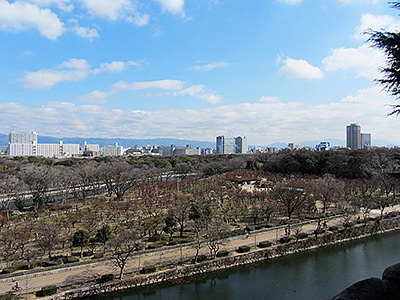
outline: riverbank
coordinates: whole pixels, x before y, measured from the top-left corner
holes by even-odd
[[[250,252],[240,254],[233,251],[230,256],[196,264],[188,264],[168,269],[163,269],[151,274],[130,276],[121,281],[114,281],[102,284],[94,284],[63,292],[43,299],[75,299],[109,293],[160,283],[178,283],[182,280],[203,274],[236,267],[297,253],[344,242],[363,238],[375,235],[400,229],[400,217],[371,222],[365,225],[359,225],[355,227],[345,228],[337,231],[329,232],[316,236],[314,235],[307,238],[293,241],[288,243],[276,244],[268,248],[262,249],[255,248]]]

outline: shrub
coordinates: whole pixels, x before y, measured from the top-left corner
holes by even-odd
[[[227,257],[229,255],[229,251],[223,250],[221,251],[219,251],[216,256],[219,257]]]
[[[114,275],[112,274],[104,274],[106,275],[102,275],[101,278],[97,279],[96,283],[97,282],[99,284],[109,282],[113,280],[114,279]]]
[[[281,238],[277,241],[280,243],[287,243],[291,242],[293,238],[288,236],[286,236]]]
[[[48,267],[60,265],[62,262],[62,260],[58,260],[54,261],[43,261],[42,263],[42,267]]]
[[[298,239],[303,239],[308,237],[308,234],[303,232],[302,232],[296,235],[297,240]]]
[[[248,252],[250,251],[250,247],[248,246],[240,246],[236,251],[239,253],[243,253]]]
[[[156,267],[154,266],[147,266],[149,267],[144,267],[140,270],[140,274],[147,274],[152,273],[156,271]]]
[[[333,232],[338,231],[338,227],[336,226],[330,226],[328,229],[328,230]]]
[[[262,241],[264,242],[260,242],[258,245],[259,248],[266,248],[271,246],[272,244],[271,242],[267,241]]]
[[[202,262],[207,260],[208,259],[206,255],[199,255],[197,259],[197,262]]]
[[[57,286],[53,285],[51,286],[43,287],[41,290],[36,292],[36,296],[39,297],[49,296],[55,294],[57,291],[58,290]]]
[[[7,274],[11,273],[15,271],[13,267],[7,267],[2,270],[2,274]]]

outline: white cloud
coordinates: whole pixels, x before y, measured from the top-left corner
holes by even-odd
[[[176,96],[182,96],[187,95],[198,98],[207,102],[207,103],[214,104],[218,103],[222,100],[222,96],[216,94],[215,92],[211,91],[207,91],[204,85],[195,85],[178,92],[175,92],[171,95]]]
[[[23,78],[16,80],[26,88],[37,89],[48,89],[58,83],[65,81],[80,81],[86,79],[91,74],[95,75],[99,73],[106,72],[114,73],[124,71],[130,66],[142,67],[140,63],[133,61],[124,62],[120,61],[116,61],[109,63],[102,63],[99,68],[91,69],[89,63],[83,59],[70,59],[51,69],[43,69],[38,71],[28,72]]]
[[[268,102],[266,103],[270,102],[270,103],[279,101],[279,98],[277,97],[269,97],[263,96],[258,100],[261,102]]]
[[[175,80],[157,80],[159,81],[139,82],[132,82],[130,83],[121,81],[114,84],[112,88],[113,91],[120,90],[135,90],[154,89],[175,90],[179,90],[183,88],[184,83],[183,81]]]
[[[83,38],[90,39],[88,40],[93,41],[94,38],[98,38],[99,36],[99,34],[97,30],[92,28],[86,27],[81,27],[76,19],[69,19],[68,22],[70,26],[69,30],[73,31],[74,32],[79,36]]]
[[[324,70],[328,72],[338,71],[343,70],[353,70],[357,72],[360,77],[364,77],[368,79],[375,79],[379,74],[378,69],[385,65],[385,57],[383,53],[379,50],[372,48],[369,45],[365,44],[357,48],[345,48],[343,47],[332,50],[329,56],[323,59]]]
[[[0,29],[3,30],[19,32],[29,30],[33,28],[37,29],[45,37],[49,39],[54,40],[61,35],[62,35],[65,30],[64,25],[59,19],[57,15],[53,13],[50,9],[44,9],[40,8],[36,5],[22,1],[17,1],[10,3],[4,0],[0,0]]]
[[[84,101],[82,102],[93,103],[105,103],[107,102],[107,98],[113,93],[109,92],[104,92],[96,90],[86,95],[80,97],[80,100]]]
[[[370,29],[375,31],[386,30],[391,32],[395,32],[400,31],[400,21],[389,15],[383,15],[363,14],[361,18],[360,24],[355,31],[354,38],[359,39],[365,39],[366,37],[365,32]]]
[[[154,0],[161,4],[164,12],[169,12],[175,14],[179,14],[183,16],[185,15],[184,10],[184,6],[185,0]]]
[[[280,68],[280,73],[284,75],[290,79],[298,79],[315,80],[324,78],[324,73],[317,67],[313,66],[305,60],[297,60],[289,58],[282,60],[278,57],[278,62],[282,62],[285,64]]]
[[[93,73],[96,74],[104,72],[116,73],[119,72],[126,70],[129,66],[134,66],[139,67],[143,66],[139,63],[134,61],[122,62],[124,61],[114,61],[110,63],[104,63],[100,65],[100,67],[93,70]]]
[[[91,14],[95,16],[108,19],[114,21],[121,19],[125,20],[129,22],[134,22],[138,26],[143,26],[149,24],[149,16],[140,14],[137,10],[134,4],[129,0],[81,0]]]
[[[216,106],[199,109],[171,109],[155,111],[145,111],[141,110],[127,111],[94,105],[76,105],[69,103],[54,102],[35,107],[30,107],[15,103],[0,103],[0,126],[5,130],[29,131],[34,123],[39,135],[98,137],[155,138],[164,137],[214,141],[219,132],[234,132],[235,134],[246,135],[250,144],[266,145],[270,143],[279,141],[283,142],[307,140],[316,140],[330,137],[345,140],[345,126],[351,123],[357,122],[361,125],[364,132],[371,132],[373,140],[381,140],[400,141],[400,133],[397,129],[400,125],[400,119],[395,117],[385,117],[390,108],[385,105],[392,103],[392,99],[385,94],[380,92],[380,87],[375,86],[363,90],[335,102],[317,105],[308,105],[297,102],[289,102],[243,103],[235,105]],[[163,120],[161,124],[153,120]]]
[[[90,67],[86,60],[82,59],[71,59],[64,62],[53,69],[45,69],[34,72],[29,72],[22,78],[18,80],[24,87],[34,89],[49,89],[54,85],[61,82],[68,81],[80,81],[86,79],[89,74]]]
[[[126,69],[127,65],[125,62],[119,61],[115,61],[110,63],[105,63],[101,64],[99,68],[93,70],[93,73],[96,74],[103,72],[118,72],[122,71]]]
[[[192,69],[200,71],[209,71],[218,68],[228,67],[229,65],[228,63],[224,62],[219,62],[215,63],[207,64],[204,65],[194,66]]]
[[[72,4],[70,0],[27,0],[30,2],[39,5],[37,6],[45,7],[53,5],[55,5],[62,10],[68,12],[72,11],[74,9],[74,5]]]

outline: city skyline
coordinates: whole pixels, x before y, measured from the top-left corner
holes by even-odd
[[[258,0],[248,3],[237,0],[206,0],[201,2],[186,0],[99,0],[95,1],[83,0],[20,0],[12,1],[0,0],[0,37],[3,42],[0,48],[0,59],[3,67],[0,73],[0,125],[5,133],[13,129],[17,132],[30,132],[33,128],[45,136],[73,137],[78,136],[109,138],[171,138],[213,141],[218,134],[232,132],[247,136],[249,145],[268,145],[275,142],[318,140],[327,137],[343,139],[345,135],[344,125],[356,123],[362,124],[363,131],[373,133],[373,140],[387,140],[400,144],[399,118],[386,116],[395,100],[384,93],[372,80],[380,77],[378,70],[384,63],[384,55],[366,43],[368,37],[362,34],[367,28],[397,30],[400,26],[398,11],[389,8],[387,0],[330,0],[317,2],[309,0]]]

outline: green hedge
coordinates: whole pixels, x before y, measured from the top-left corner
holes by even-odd
[[[298,239],[303,239],[308,237],[308,234],[303,232],[302,232],[296,235],[297,240]]]
[[[144,267],[140,270],[140,274],[144,274],[153,273],[156,271],[156,267],[154,266],[147,266],[149,267]]]
[[[97,282],[99,284],[108,282],[113,280],[114,279],[114,275],[112,274],[104,274],[106,275],[102,275],[101,278],[97,279],[96,283]]]
[[[286,236],[281,238],[278,240],[280,243],[287,243],[291,242],[293,238],[291,237]]]
[[[271,246],[272,244],[271,242],[267,241],[262,241],[264,242],[260,242],[258,245],[259,248],[266,248]]]
[[[219,257],[227,257],[229,255],[229,251],[223,250],[221,251],[219,251],[216,256]]]
[[[240,246],[236,251],[239,253],[243,253],[248,252],[250,251],[250,247],[248,246]]]
[[[57,293],[58,287],[54,285],[51,286],[43,287],[41,290],[36,292],[36,296],[39,297],[49,296]]]

